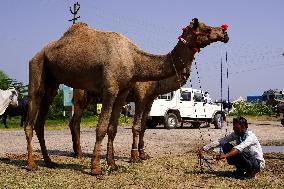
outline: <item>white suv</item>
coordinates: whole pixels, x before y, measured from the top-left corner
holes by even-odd
[[[201,90],[189,88],[182,88],[172,92],[160,96],[154,101],[146,124],[150,128],[155,128],[159,124],[164,124],[165,128],[170,129],[177,128],[179,121],[182,127],[184,122],[189,122],[196,128],[200,127],[201,123],[213,123],[217,129],[221,127],[221,121],[225,121],[226,115],[225,111],[222,110],[221,104],[206,103],[204,100],[204,92]]]

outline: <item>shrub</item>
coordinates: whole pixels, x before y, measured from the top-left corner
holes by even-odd
[[[235,103],[233,103],[233,107],[231,113],[230,111],[230,115],[237,116],[261,116],[266,115],[270,116],[275,113],[273,113],[273,107],[269,105],[264,105],[260,103],[253,103],[241,101]]]

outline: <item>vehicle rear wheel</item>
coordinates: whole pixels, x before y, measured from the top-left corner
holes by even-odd
[[[165,116],[165,121],[164,125],[166,129],[175,129],[177,127],[178,121],[177,117],[174,113],[170,113]]]
[[[219,112],[215,114],[214,117],[214,123],[215,129],[221,129],[221,119],[222,121],[222,125],[223,123],[225,118],[223,114],[220,112]]]
[[[155,127],[159,124],[158,123],[156,120],[152,119],[147,119],[146,124],[147,128],[151,128],[152,129],[157,128]]]
[[[198,122],[192,122],[191,124],[193,128],[200,128],[200,125],[202,125]]]

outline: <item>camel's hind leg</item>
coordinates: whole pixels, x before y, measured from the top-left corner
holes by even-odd
[[[144,136],[146,129],[146,122],[147,118],[152,106],[153,100],[151,103],[147,103],[147,104],[144,109],[141,123],[141,129],[139,135],[139,142],[138,146],[139,150],[139,157],[141,160],[145,160],[150,158],[150,156],[145,152],[144,145]]]
[[[118,93],[118,89],[114,87],[109,87],[108,89],[104,91],[103,95],[102,106],[102,111],[99,118],[98,124],[96,130],[96,141],[93,153],[91,169],[91,174],[94,175],[98,175],[102,173],[100,165],[101,153],[101,146],[103,138],[104,138],[107,131],[107,127],[108,127],[111,115],[113,105],[115,100]]]
[[[111,117],[110,123],[107,130],[108,134],[107,154],[107,161],[109,167],[110,165],[111,169],[116,170],[117,168],[114,158],[114,149],[113,144],[117,131],[118,122],[122,108],[125,103],[126,98],[129,92],[128,88],[127,90],[123,90],[123,91],[119,93],[115,101],[112,112]]]
[[[139,134],[141,130],[141,123],[142,115],[144,107],[143,103],[141,102],[136,102],[135,107],[135,112],[133,124],[132,129],[133,136],[133,140],[131,152],[131,157],[130,162],[135,162],[139,160],[138,153],[138,144]]]
[[[44,126],[47,116],[49,107],[57,93],[58,86],[59,86],[55,81],[51,81],[51,78],[47,84],[46,82],[45,89],[45,94],[42,99],[41,102],[37,118],[35,126],[35,130],[41,147],[41,149],[45,164],[46,168],[47,167],[53,168],[57,165],[51,161],[48,155],[45,143],[44,136]]]
[[[75,157],[80,158],[83,156],[83,155],[80,143],[80,128],[81,118],[84,110],[87,106],[88,105],[90,100],[85,96],[81,99],[76,101],[76,99],[74,99],[74,114],[69,124],[69,127],[71,132],[73,145],[73,149],[75,154]],[[77,97],[80,98],[82,97]],[[85,95],[87,95],[86,93]]]
[[[35,163],[32,153],[32,144],[33,130],[34,122],[36,118],[38,113],[41,100],[44,94],[44,81],[45,73],[44,69],[43,54],[39,53],[30,61],[29,66],[29,89],[28,93],[29,97],[28,108],[27,116],[25,126],[25,132],[27,143],[28,158],[27,161],[27,169],[30,170],[35,170],[37,169],[37,165]]]

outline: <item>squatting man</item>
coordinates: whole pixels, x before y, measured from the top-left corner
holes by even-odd
[[[242,117],[238,117],[233,119],[233,130],[235,131],[228,135],[202,147],[197,153],[199,157],[203,157],[202,152],[207,151],[221,145],[222,153],[216,156],[216,160],[227,159],[228,164],[233,165],[236,167],[234,174],[235,177],[254,178],[257,173],[265,167],[265,161],[263,157],[263,154],[261,146],[255,134],[248,128],[248,124],[246,119]],[[231,143],[228,143],[235,140],[236,144],[234,147]]]

